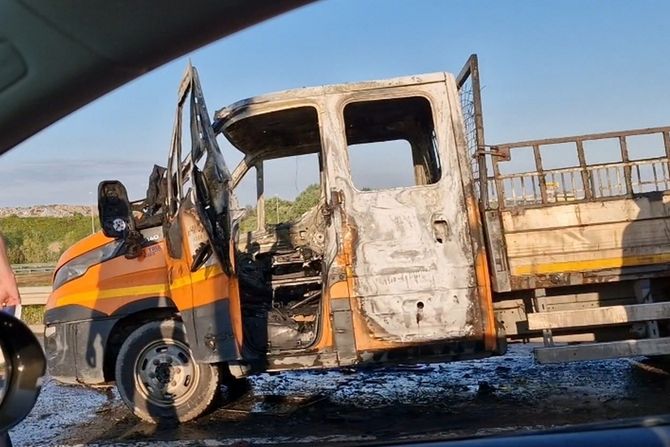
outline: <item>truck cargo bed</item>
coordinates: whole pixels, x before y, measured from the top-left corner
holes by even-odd
[[[648,278],[670,275],[670,159],[670,127],[663,127],[496,145],[485,155],[493,173],[488,178],[484,217],[495,280],[493,289],[499,292]],[[615,160],[607,162],[588,162],[601,159]]]

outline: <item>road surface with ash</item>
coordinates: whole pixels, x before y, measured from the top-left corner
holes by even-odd
[[[471,436],[523,430],[531,430],[633,417],[648,417],[670,413],[670,376],[667,371],[640,359],[624,359],[553,365],[534,364],[529,345],[511,345],[507,356],[465,362],[401,366],[362,370],[299,372],[260,375],[251,379],[252,389],[241,400],[194,422],[175,427],[159,427],[139,422],[124,407],[114,389],[98,390],[61,386],[48,378],[37,406],[30,417],[12,431],[15,446],[58,445],[110,445],[155,446],[231,445],[245,441],[251,444],[306,445],[316,443],[327,445],[358,444],[365,441],[410,440]]]

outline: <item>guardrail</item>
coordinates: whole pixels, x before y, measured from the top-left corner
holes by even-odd
[[[20,287],[19,290],[22,305],[45,305],[47,301],[48,297],[52,290],[52,286],[31,286],[29,287]]]
[[[24,274],[37,273],[46,273],[53,272],[56,266],[56,263],[38,263],[34,264],[15,264],[11,266],[15,274],[20,275]]]

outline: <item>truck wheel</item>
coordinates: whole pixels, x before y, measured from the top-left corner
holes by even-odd
[[[196,363],[187,344],[183,325],[180,321],[166,320],[146,323],[132,332],[122,345],[117,358],[115,372],[116,384],[120,395],[126,404],[136,416],[150,423],[163,423],[186,422],[203,414],[212,406],[219,392],[220,378],[219,368],[215,365]]]

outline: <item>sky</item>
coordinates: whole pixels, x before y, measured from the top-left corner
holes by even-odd
[[[0,207],[58,203],[93,204],[98,184],[102,179],[119,179],[127,185],[131,199],[142,198],[153,163],[166,164],[175,109],[176,88],[189,58],[198,69],[209,112],[244,98],[290,88],[375,79],[439,71],[458,72],[472,52],[479,54],[486,139],[489,144],[537,138],[670,125],[670,69],[668,24],[670,1],[472,1],[324,0],[278,17],[228,37],[174,61],[110,93],[30,138],[0,158]],[[268,192],[289,199],[315,179],[314,160],[308,158],[275,163],[266,169]],[[229,167],[233,168],[240,158],[227,148],[225,153]],[[251,196],[252,181],[243,181],[241,197]],[[380,175],[395,176],[393,160]],[[608,158],[605,149],[597,154]]]

